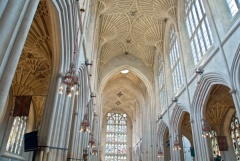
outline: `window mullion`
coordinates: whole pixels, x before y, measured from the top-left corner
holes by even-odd
[[[199,50],[201,51],[199,51],[202,58],[203,54],[202,47],[201,46],[201,42],[199,36],[198,31],[200,27],[198,29],[197,27],[196,35],[198,42]],[[203,38],[202,37],[202,39],[203,39]]]
[[[200,33],[202,37],[202,41],[204,46],[203,45],[204,49],[204,51],[203,53],[203,49],[202,50],[202,57],[204,52],[205,52],[207,51],[206,38],[205,39],[203,30],[202,25],[205,25],[206,28],[205,22],[204,20],[201,24],[200,28],[199,26]],[[205,29],[207,30],[207,28]],[[206,31],[206,32],[207,32],[208,31]],[[208,37],[207,36],[207,38],[208,38]]]
[[[188,20],[186,20],[189,30],[188,32],[191,32],[187,34],[191,37],[194,30],[191,25],[190,22],[189,13],[188,16],[185,18]]]
[[[195,21],[192,9],[192,5],[191,8],[190,13],[192,13],[188,15],[192,17],[193,27],[193,32],[192,32],[193,34],[195,29],[196,31],[196,25],[197,27],[196,21]]]
[[[212,37],[210,31],[209,24],[208,23],[207,16],[204,20],[204,21],[206,28],[207,33],[209,41],[209,43],[211,46],[213,42]]]
[[[17,124],[15,132],[14,138],[12,142],[12,146],[10,151],[13,153],[16,145],[18,133],[19,133],[19,120],[17,117]]]
[[[235,0],[236,6],[237,4],[238,10],[240,7],[240,1],[239,0]]]
[[[194,55],[197,63],[199,60],[197,53],[198,55],[197,51],[198,53],[197,48],[197,43],[194,38],[194,36],[191,41],[193,42],[193,44],[195,51]]]

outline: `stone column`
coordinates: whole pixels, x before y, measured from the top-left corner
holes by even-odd
[[[17,35],[24,16],[26,11],[26,7],[28,6],[29,0],[26,1],[9,1],[7,4],[2,16],[0,20],[0,33],[1,37],[0,42],[1,46],[0,51],[0,62],[1,72],[4,68],[3,63],[3,60],[5,60],[5,65],[7,60],[14,42]],[[1,76],[3,74],[0,74],[0,78]]]
[[[0,42],[2,47],[0,49],[0,92],[0,118],[3,113],[5,103],[7,99],[7,95],[11,86],[12,82],[18,63],[23,48],[35,13],[39,2],[38,0],[26,1],[10,1],[7,5],[4,13],[0,21],[0,35],[5,35],[1,37]]]
[[[194,146],[195,156],[195,160],[208,161],[209,161],[210,157],[209,156],[209,150],[208,146],[207,139],[206,139],[201,136],[201,131],[202,127],[201,123],[201,119],[197,120],[197,118],[195,119],[191,125],[192,129],[193,138]]]

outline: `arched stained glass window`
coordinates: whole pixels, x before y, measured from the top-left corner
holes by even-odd
[[[8,152],[13,153],[18,155],[22,155],[22,150],[23,150],[22,146],[23,141],[23,137],[25,133],[27,124],[27,117],[25,116],[21,116],[23,117],[15,117],[13,123],[10,134],[8,140],[7,144],[6,149]]]
[[[188,33],[191,45],[192,51],[193,56],[195,65],[200,61],[203,56],[207,51],[209,49],[213,42],[211,31],[209,25],[205,11],[202,1],[203,0],[186,0],[185,3],[186,23]]]
[[[232,16],[234,16],[238,11],[240,7],[240,0],[226,0],[227,3]]]
[[[170,65],[171,69],[172,77],[174,92],[175,94],[179,88],[183,83],[182,68],[181,66],[179,52],[177,40],[177,36],[176,36],[174,27],[172,24],[170,31],[170,55],[169,53],[170,61]]]
[[[233,148],[234,148],[234,153],[235,151],[237,161],[239,161],[240,159],[240,135],[239,137],[240,132],[239,125],[239,121],[237,115],[235,114],[232,119],[230,126],[231,135]]]
[[[213,157],[216,158],[218,157],[216,156],[221,156],[218,144],[217,139],[217,135],[216,131],[212,130],[211,130],[210,134],[211,132],[211,137],[210,137],[212,149]]]
[[[107,123],[106,140],[105,159],[105,161],[126,161],[127,157],[127,150],[126,152],[127,146],[127,115],[124,113],[108,113],[107,116]]]

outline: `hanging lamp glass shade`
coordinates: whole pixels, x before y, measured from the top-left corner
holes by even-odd
[[[71,97],[71,93],[74,89],[74,86],[77,86],[76,94],[78,94],[78,85],[79,87],[78,77],[76,73],[75,65],[76,64],[72,63],[70,65],[69,71],[67,71],[67,72],[62,78],[62,83],[59,89],[59,94],[62,94],[63,90],[63,85],[64,85],[68,86],[66,88],[66,92],[69,97]]]
[[[87,149],[84,149],[83,152],[83,160],[86,161],[88,160],[88,153]]]
[[[97,155],[98,151],[95,147],[93,150],[92,148],[92,155]]]
[[[177,151],[181,150],[181,146],[180,148],[178,138],[177,135],[174,142],[174,143],[173,147],[174,145],[173,150]]]
[[[164,154],[162,150],[161,151],[161,147],[158,152],[158,156],[159,158],[163,158],[164,156]]]
[[[94,142],[96,142],[93,136],[94,135],[92,135],[89,140],[89,142],[88,147],[91,148],[95,148],[96,147],[96,143]]]
[[[203,121],[202,130],[202,137],[209,137],[207,136],[212,137],[211,134],[211,127],[206,123],[208,122]]]
[[[81,123],[81,127],[80,132],[85,132],[83,133],[87,132],[90,132],[89,126],[90,128],[90,122],[88,120],[88,115],[86,114],[85,113],[83,121]]]

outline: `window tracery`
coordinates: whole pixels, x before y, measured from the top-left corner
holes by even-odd
[[[166,98],[166,94],[164,80],[164,73],[163,64],[161,59],[158,60],[160,60],[159,63],[160,64],[159,71],[159,79],[158,77],[159,84],[159,88],[160,102],[161,112],[163,112],[166,108],[166,103],[167,105]]]
[[[105,161],[126,161],[127,157],[127,150],[126,152],[127,144],[127,115],[124,113],[108,113],[107,116],[107,123],[106,140],[106,144]]]
[[[27,117],[25,116],[21,116],[23,117],[15,117],[13,123],[10,134],[8,140],[7,144],[6,149],[8,152],[13,153],[18,155],[22,155],[22,152],[23,138],[26,131],[27,121]]]
[[[182,68],[181,66],[179,52],[177,40],[177,36],[176,36],[174,27],[172,24],[170,31],[170,55],[169,53],[170,60],[170,64],[172,76],[173,86],[174,93],[176,93],[179,88],[183,83]]]
[[[163,112],[166,108],[167,103],[166,94],[165,88],[163,88],[160,92],[160,100],[161,112]]]
[[[240,132],[239,125],[239,121],[237,115],[235,114],[232,119],[230,126],[230,130],[233,148],[234,148],[234,153],[235,151],[237,161],[239,161],[240,159],[240,135],[239,137]]]
[[[203,0],[186,0],[185,3],[186,22],[187,30],[191,45],[194,62],[195,65],[200,61],[203,56],[208,50],[212,44],[213,42],[212,36],[207,17],[205,11],[202,1]]]
[[[232,16],[232,17],[235,16],[235,15],[238,11],[240,7],[240,0],[226,0],[227,3]]]

